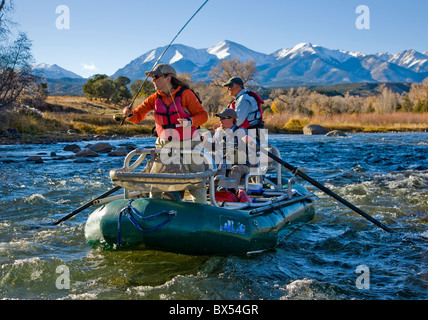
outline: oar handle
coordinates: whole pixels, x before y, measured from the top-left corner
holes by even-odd
[[[102,199],[117,191],[121,189],[123,187],[117,186],[116,187],[108,191],[94,199],[65,216],[59,220],[51,224],[55,226],[71,218],[80,212],[93,205],[94,203],[94,201]]]
[[[394,231],[380,222],[365,212],[346,200],[341,197],[320,183],[308,176],[304,173],[298,170],[298,168],[291,165],[283,160],[272,153],[260,147],[256,144],[256,148],[262,152],[266,154],[274,160],[281,164],[295,174],[299,176],[310,183],[324,192],[337,200],[348,207],[368,220],[384,230],[390,233],[394,233]]]

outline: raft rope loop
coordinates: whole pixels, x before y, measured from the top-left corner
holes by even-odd
[[[174,210],[165,210],[146,217],[142,216],[142,215],[136,208],[132,207],[132,202],[135,200],[131,198],[125,208],[122,209],[119,215],[118,224],[117,243],[120,248],[121,244],[121,227],[122,217],[128,215],[129,219],[134,226],[139,230],[143,232],[151,232],[156,230],[162,227],[171,221],[172,217],[178,213]],[[149,229],[144,229],[138,222],[135,217],[136,215],[140,219],[144,221],[152,221],[163,215],[167,215],[167,219],[155,226]]]

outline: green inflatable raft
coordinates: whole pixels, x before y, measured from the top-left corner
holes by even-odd
[[[275,248],[288,234],[295,230],[294,226],[311,221],[314,216],[314,196],[301,186],[296,184],[294,177],[287,181],[282,178],[279,164],[271,162],[264,168],[258,168],[246,176],[242,186],[248,193],[251,201],[243,202],[222,202],[216,199],[216,191],[220,185],[227,186],[228,178],[215,176],[216,167],[209,155],[200,150],[191,152],[198,152],[210,165],[206,171],[195,174],[177,174],[173,173],[153,174],[149,172],[150,161],[147,162],[146,169],[141,172],[134,170],[147,160],[146,156],[150,154],[153,160],[162,150],[136,149],[126,157],[124,168],[110,171],[110,177],[114,183],[125,188],[125,194],[104,199],[99,201],[100,206],[89,217],[85,226],[85,236],[90,246],[111,250],[123,249],[125,250],[150,249],[194,255],[219,255],[256,253]],[[190,202],[187,195],[183,196],[183,191],[202,185],[207,185],[208,204],[201,204]],[[173,199],[153,198],[148,197],[148,192],[161,192],[168,195],[174,195]],[[133,165],[129,163],[135,155],[139,156]],[[278,154],[277,149],[270,147]]]

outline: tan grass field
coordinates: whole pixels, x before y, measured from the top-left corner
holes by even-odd
[[[113,115],[121,113],[123,106],[118,106],[96,100],[90,101],[83,97],[61,97],[51,96],[47,98],[48,110],[35,115],[22,113],[2,118],[0,122],[1,129],[16,128],[21,134],[31,136],[66,136],[68,131],[72,131],[81,136],[89,135],[126,136],[146,135],[150,134],[155,124],[153,114],[149,115],[144,121],[137,125],[126,123],[122,126],[113,120]],[[270,112],[265,114],[265,127],[272,133],[302,133],[304,125],[311,124],[317,124],[332,130],[342,130],[346,132],[383,132],[428,131],[428,113],[412,113],[398,112],[387,114],[342,114],[310,118],[300,115],[285,113],[274,113]],[[202,128],[210,129],[219,120],[213,114]],[[140,105],[142,98],[135,102],[134,106]]]
[[[329,116],[316,116],[309,118],[302,116],[283,113],[266,115],[265,120],[266,126],[273,131],[291,131],[295,132],[302,131],[303,127],[308,124],[318,124],[332,130],[339,130],[353,132],[374,132],[415,131],[428,131],[428,113],[395,112],[388,114],[341,114]]]
[[[405,131],[428,131],[428,113],[395,112],[390,114],[344,114],[329,116],[307,118],[303,116],[284,113],[265,115],[265,120],[266,128],[273,132],[284,132],[297,133],[302,132],[304,126],[308,124],[318,124],[332,130],[340,130],[352,132],[382,132]],[[47,102],[53,104],[69,107],[81,110],[86,113],[80,114],[75,114],[71,113],[66,115],[50,114],[49,117],[65,122],[73,126],[77,130],[84,132],[106,134],[121,134],[128,135],[149,133],[155,124],[153,114],[150,114],[147,119],[138,125],[128,124],[121,126],[112,120],[114,114],[121,113],[122,107],[117,106],[99,101],[90,101],[83,97],[48,97]],[[212,114],[206,124],[201,127],[209,129],[219,120]],[[139,105],[143,99],[138,99],[133,106]]]

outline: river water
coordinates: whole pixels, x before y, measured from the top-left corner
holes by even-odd
[[[250,256],[192,256],[152,251],[107,251],[93,250],[86,244],[84,236],[84,223],[94,208],[87,209],[58,227],[37,227],[44,223],[53,222],[113,187],[108,175],[110,169],[122,167],[123,158],[104,155],[91,159],[91,163],[77,163],[67,158],[73,154],[62,150],[66,144],[0,146],[0,299],[127,299],[160,300],[167,299],[294,300],[298,299],[423,300],[427,298],[428,281],[427,252],[428,220],[428,133],[390,133],[386,134],[354,134],[339,138],[320,136],[286,135],[271,135],[268,140],[280,149],[284,160],[306,172],[310,176],[399,233],[389,234],[304,181],[298,181],[318,196],[315,219],[310,223],[303,225],[280,244],[276,250]],[[107,141],[116,147],[127,142],[138,146],[154,146],[154,137]],[[26,162],[29,156],[40,155],[44,163]],[[89,142],[80,142],[83,148]]]

